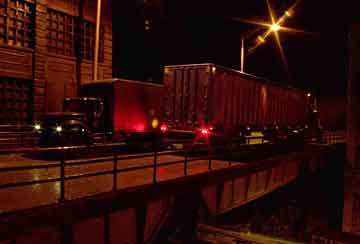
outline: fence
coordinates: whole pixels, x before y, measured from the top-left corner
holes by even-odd
[[[263,144],[268,142],[262,137],[247,137],[244,145],[239,142],[234,142],[225,146],[210,147],[199,149],[195,153],[191,150],[183,150],[160,151],[158,144],[154,144],[154,152],[129,155],[122,155],[114,149],[111,156],[99,158],[92,158],[77,160],[69,160],[68,156],[77,151],[84,150],[89,150],[105,148],[109,146],[116,147],[118,144],[86,146],[78,146],[51,148],[31,148],[24,150],[19,148],[11,151],[17,153],[31,152],[44,153],[55,152],[61,155],[57,163],[47,163],[39,165],[18,166],[10,167],[0,168],[0,173],[9,173],[19,171],[58,168],[60,173],[55,177],[48,179],[41,179],[25,181],[11,182],[0,184],[0,189],[10,188],[58,182],[60,183],[59,202],[66,201],[66,191],[65,186],[66,182],[77,179],[94,177],[104,175],[112,175],[112,190],[115,191],[118,189],[118,179],[120,173],[130,172],[139,170],[152,169],[152,183],[157,183],[158,179],[157,172],[159,168],[174,165],[183,164],[183,176],[189,175],[189,166],[192,162],[201,161],[207,162],[207,171],[213,170],[213,160],[217,158],[221,155],[231,155],[236,152],[242,151],[246,148],[256,148],[256,144]],[[110,169],[76,175],[66,175],[66,168],[74,166],[86,166],[96,164],[111,164],[113,168]],[[152,164],[119,168],[119,161],[134,159],[148,158],[152,157]],[[342,133],[325,133],[323,136],[323,142],[327,144],[332,144],[342,142],[344,137]],[[182,156],[182,159],[173,161],[159,163],[159,156],[172,155]],[[222,161],[227,162],[227,166],[231,167],[234,161],[230,158]],[[281,147],[286,147],[283,143]],[[252,140],[256,143],[251,143]]]
[[[204,171],[209,171],[213,170],[213,161],[217,156],[216,151],[221,150],[221,154],[232,153],[232,148],[221,147],[201,149],[195,151],[178,150],[164,151],[154,150],[153,152],[129,155],[122,155],[114,150],[111,156],[96,158],[80,159],[74,160],[66,159],[73,153],[80,150],[89,150],[89,147],[83,146],[73,146],[69,147],[49,148],[42,148],[22,150],[13,150],[13,152],[23,152],[52,153],[56,153],[60,156],[57,163],[47,163],[39,165],[16,166],[10,167],[0,168],[0,173],[8,173],[20,171],[58,168],[60,173],[55,177],[48,179],[26,180],[0,184],[0,189],[13,188],[42,184],[60,182],[60,188],[58,200],[60,202],[70,200],[66,198],[66,182],[73,180],[104,175],[112,175],[112,191],[118,190],[118,178],[122,173],[146,169],[152,169],[152,183],[156,184],[158,180],[157,172],[159,168],[174,165],[183,164],[183,169],[182,174],[186,177],[189,173],[189,166],[192,162],[203,161],[208,165]],[[112,164],[111,170],[101,170],[94,172],[75,175],[66,175],[66,168],[76,166],[88,166],[96,164]],[[134,159],[148,158],[150,157],[153,164],[145,164],[136,166],[132,166],[124,168],[119,168],[119,161]],[[181,156],[181,160],[175,160],[159,163],[159,156],[172,155]],[[226,162],[228,167],[231,167],[233,162],[230,160]],[[95,146],[91,148],[97,148],[106,147],[105,146]],[[156,145],[154,148],[159,149]]]

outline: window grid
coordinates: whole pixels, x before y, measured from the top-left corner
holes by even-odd
[[[47,48],[49,52],[69,56],[79,56],[84,59],[89,60],[93,60],[94,56],[95,38],[96,25],[92,21],[82,20],[78,17],[77,17],[51,9],[48,9],[47,14]],[[99,55],[99,61],[103,62],[104,44],[104,30],[101,25],[100,32]],[[79,43],[79,50],[76,49],[76,43]]]
[[[48,51],[53,53],[70,56],[75,56],[75,50],[74,46],[75,42],[75,17],[61,12],[50,9],[48,9],[47,14],[47,45]]]
[[[0,0],[0,44],[4,44],[14,46],[32,48],[34,44],[34,28],[35,10],[35,6],[34,1],[28,0]]]
[[[82,58],[89,60],[94,60],[95,38],[96,27],[95,23],[89,21],[83,20],[80,25],[81,41],[80,45],[81,47],[81,54]],[[104,57],[103,58],[104,48],[104,30],[102,26],[100,27],[99,48],[99,61],[102,62]]]
[[[24,124],[28,122],[30,118],[31,90],[30,83],[26,80],[5,79],[1,79],[0,86],[0,124]]]

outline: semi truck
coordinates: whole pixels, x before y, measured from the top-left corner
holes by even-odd
[[[128,143],[138,141],[150,141],[160,131],[162,117],[161,102],[164,90],[163,85],[120,79],[108,79],[104,80],[89,81],[82,84],[79,97],[65,98],[64,103],[64,111],[62,112],[44,114],[41,119],[35,126],[40,136],[39,144],[43,146],[68,145],[88,144],[99,141],[112,142],[124,141]]]

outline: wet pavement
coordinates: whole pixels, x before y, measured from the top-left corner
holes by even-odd
[[[37,180],[56,179],[60,179],[60,161],[53,161],[31,158],[21,154],[12,154],[8,155],[0,155],[0,186],[5,184],[32,181]],[[59,202],[60,196],[60,181],[55,182],[36,184],[25,186],[19,186],[2,189],[0,189],[0,213],[29,208],[50,204]],[[69,200],[97,194],[112,191],[113,187],[113,174],[108,174],[76,179],[70,179],[65,181],[65,200]],[[147,168],[134,171],[120,172],[117,175],[117,180],[116,185],[117,189],[121,189],[153,183],[153,168]],[[111,171],[113,168],[113,160],[108,159],[97,164],[79,165],[70,165],[78,160],[65,161],[65,177],[74,176],[103,171]],[[157,168],[157,181],[164,181],[184,176],[184,163],[174,164]],[[121,170],[129,167],[151,165],[153,164],[153,156],[134,159],[118,160],[117,164],[117,168]],[[188,175],[191,175],[208,171],[208,160],[200,160],[188,163]],[[184,156],[170,155],[163,155],[158,157],[157,164],[184,160]],[[1,171],[5,168],[9,167],[16,168],[26,166],[40,166],[43,165],[56,166],[51,168],[18,170],[13,172]],[[212,170],[228,167],[228,161],[212,160]]]

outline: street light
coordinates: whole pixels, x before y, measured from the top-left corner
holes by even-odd
[[[241,37],[241,61],[240,70],[243,74],[244,70],[245,54],[245,39],[249,38],[258,31],[255,31],[248,35]],[[280,30],[281,26],[277,24],[274,24],[270,26],[269,29],[264,36],[260,35],[258,35],[256,39],[257,43],[256,47],[257,46],[260,45],[266,42],[266,38],[269,33],[269,31],[272,32],[278,32],[276,31]],[[253,47],[252,50],[254,49]]]
[[[256,40],[256,45],[251,50],[251,51],[255,49],[258,46],[264,43],[265,43],[267,36],[271,34],[271,33],[275,33],[279,31],[281,29],[281,25],[285,22],[286,19],[291,17],[293,14],[294,9],[290,9],[286,11],[285,11],[283,15],[276,21],[271,20],[274,22],[270,25],[268,25],[269,27],[267,31],[262,35],[259,35]],[[243,74],[244,71],[245,55],[245,39],[249,38],[259,31],[259,29],[260,31],[262,27],[258,28],[254,31],[242,36],[241,41],[241,55],[240,70]]]
[[[272,30],[270,31],[277,32],[279,29],[280,31],[281,26],[279,24],[275,23],[276,24],[272,24],[270,28]]]

